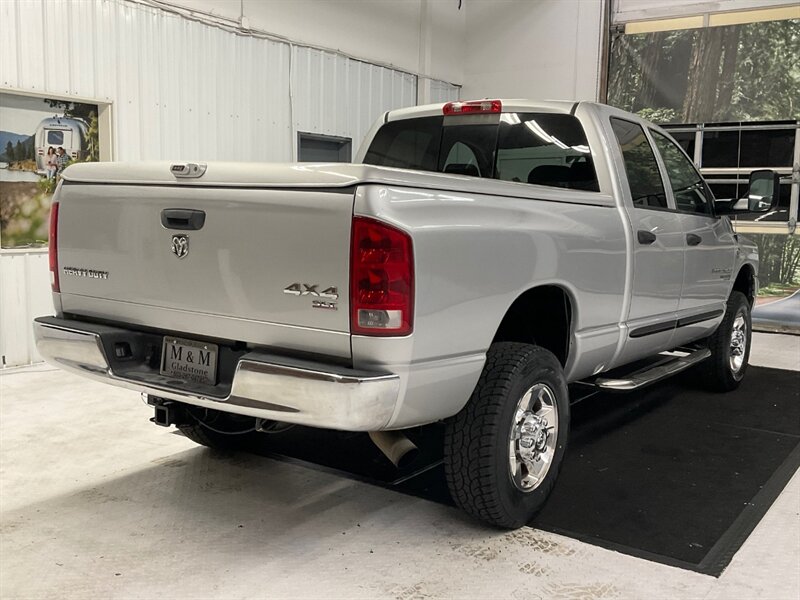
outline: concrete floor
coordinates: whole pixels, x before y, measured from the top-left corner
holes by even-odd
[[[797,473],[719,579],[654,563],[532,529],[500,533],[470,521],[457,510],[321,472],[252,455],[221,455],[196,446],[183,437],[147,423],[152,411],[141,403],[138,394],[95,383],[43,366],[0,373],[0,598],[319,598],[549,598],[740,598],[797,599],[800,595],[800,477]],[[751,363],[800,370],[800,337],[757,333]]]

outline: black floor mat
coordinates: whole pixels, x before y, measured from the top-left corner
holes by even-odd
[[[627,394],[598,394],[574,404],[570,445],[554,492],[531,525],[629,554],[718,576],[800,465],[800,372],[751,367],[740,389],[727,395],[700,391],[696,375],[688,373],[645,390]],[[278,435],[260,435],[247,443],[247,450],[311,464],[373,483],[450,504],[441,462],[441,426],[430,426],[409,433],[422,450],[412,469],[398,471],[379,453],[365,434],[350,434],[297,427]]]

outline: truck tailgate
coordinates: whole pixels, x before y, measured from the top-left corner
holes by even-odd
[[[172,323],[191,324],[191,334],[233,339],[259,344],[273,343],[309,350],[309,329],[349,334],[348,288],[349,248],[354,188],[303,189],[208,186],[105,184],[66,181],[59,192],[58,255],[63,310],[121,322],[138,321],[154,327],[182,329]],[[201,228],[185,230],[162,225],[162,212],[169,209],[185,209],[204,212],[205,220]],[[186,255],[180,258],[173,250],[173,235],[185,237]],[[260,324],[280,325],[280,335],[272,338]],[[175,244],[185,245],[180,237]]]

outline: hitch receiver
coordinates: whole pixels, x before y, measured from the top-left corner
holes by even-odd
[[[173,425],[183,425],[187,423],[186,415],[183,406],[179,403],[150,396],[148,396],[147,402],[154,407],[154,416],[149,420],[153,423],[159,426],[166,427]]]

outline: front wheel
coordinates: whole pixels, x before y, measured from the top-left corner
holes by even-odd
[[[491,346],[481,377],[467,405],[446,423],[445,438],[445,471],[450,492],[456,504],[474,517],[499,527],[517,528],[527,524],[543,505],[554,485],[566,448],[570,419],[567,386],[561,365],[555,356],[544,348],[522,343],[498,343]]]
[[[750,305],[746,297],[741,292],[733,291],[730,296],[727,303],[725,315],[717,330],[708,340],[708,347],[711,351],[711,355],[706,362],[706,383],[711,390],[723,392],[731,391],[739,387],[747,368],[751,343],[751,322]]]

